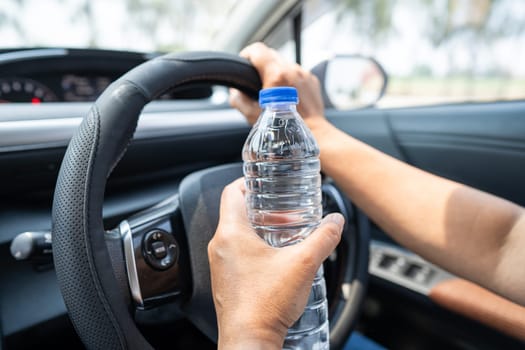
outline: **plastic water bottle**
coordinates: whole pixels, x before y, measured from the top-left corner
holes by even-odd
[[[249,219],[256,232],[269,244],[276,247],[281,247],[297,243],[304,239],[319,225],[322,215],[320,166],[318,145],[296,110],[298,99],[296,88],[291,87],[278,87],[260,90],[259,103],[264,110],[249,134],[243,149],[244,173],[247,192],[246,197]],[[322,266],[316,275],[305,311],[299,319],[289,330],[284,343],[284,349],[329,349],[328,311],[326,297],[326,288]]]

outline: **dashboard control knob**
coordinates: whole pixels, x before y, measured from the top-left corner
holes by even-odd
[[[13,257],[17,260],[28,260],[51,259],[52,247],[51,241],[52,241],[51,233],[47,231],[36,231],[32,232],[25,232],[16,236],[11,243],[10,250]]]

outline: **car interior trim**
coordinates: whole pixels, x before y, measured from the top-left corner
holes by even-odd
[[[122,237],[124,249],[125,258],[126,262],[126,268],[130,290],[133,299],[138,305],[143,306],[143,300],[136,266],[136,262],[131,228],[127,220],[123,220],[119,226],[119,229]]]
[[[137,129],[134,136],[134,140],[168,136],[185,135],[192,133],[205,133],[238,128],[244,128],[248,129],[248,125],[241,114],[228,108],[214,111],[169,112],[162,112],[144,113],[139,120]],[[9,121],[0,121],[0,153],[25,150],[67,146],[74,132],[83,119],[75,116],[75,118],[57,118]]]
[[[351,296],[352,290],[351,291],[352,285],[349,283],[343,283],[341,287],[342,295],[345,300],[349,300]]]
[[[60,49],[39,49],[21,50],[12,52],[2,53],[0,55],[0,64],[15,62],[30,59],[36,59],[54,57],[65,56],[69,53],[67,49]]]
[[[179,206],[179,202],[178,193],[169,197],[153,207],[140,212],[132,216],[126,220],[129,227],[131,231],[140,227],[147,224],[167,218],[175,212]]]
[[[234,22],[229,25],[238,28],[243,28],[243,30],[221,32],[215,41],[215,48],[226,52],[237,53],[249,42],[261,41],[290,10],[297,5],[298,0],[258,0],[247,2],[244,4],[240,3],[234,11],[237,13],[230,15]],[[250,10],[254,7],[258,8],[256,12]]]
[[[415,292],[427,296],[435,285],[444,281],[454,278],[454,276],[418,256],[406,250],[391,244],[376,241],[372,241],[370,245],[370,252],[369,273],[374,276]]]

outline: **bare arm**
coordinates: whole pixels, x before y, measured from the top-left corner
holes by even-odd
[[[455,182],[430,174],[393,158],[355,139],[331,125],[323,116],[323,106],[319,96],[319,84],[313,76],[295,65],[282,62],[275,52],[258,43],[245,49],[241,54],[251,60],[261,74],[264,86],[281,85],[290,85],[298,87],[300,100],[299,111],[311,129],[320,146],[322,170],[335,180],[345,193],[377,223],[398,242],[429,260],[462,277],[469,279],[525,306],[525,217],[523,208],[513,203]],[[253,123],[258,113],[257,107],[240,94],[234,92],[230,102],[248,117]]]
[[[403,245],[435,263],[456,274],[480,284],[521,304],[525,304],[525,253],[525,218],[522,208],[513,203],[458,183],[430,174],[391,157],[345,134],[323,120],[312,124],[312,129],[320,145],[323,170],[378,224],[395,239]]]

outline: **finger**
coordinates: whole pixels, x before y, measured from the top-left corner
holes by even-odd
[[[231,234],[235,234],[249,230],[256,236],[255,232],[248,218],[245,196],[246,188],[245,190],[244,178],[239,178],[224,188],[221,198],[219,221],[218,225],[222,227],[228,227],[225,231]]]
[[[299,250],[301,255],[307,260],[308,260],[310,265],[318,268],[327,257],[333,252],[340,240],[344,224],[344,217],[338,213],[333,213],[326,216],[321,222],[320,226],[308,237],[302,242],[292,247]]]
[[[221,220],[224,219],[245,219],[247,220],[245,199],[244,196],[244,178],[239,178],[225,187],[222,193],[221,197],[220,212],[220,216]]]
[[[263,240],[258,236],[249,221],[247,213],[247,209],[245,199],[245,191],[244,178],[239,178],[224,188],[221,198],[219,223],[214,239],[221,241],[228,240],[230,243],[235,242],[245,244],[253,244],[265,244]]]
[[[273,54],[271,50],[268,46],[261,42],[256,42],[247,46],[240,51],[239,55],[251,61],[255,60],[258,61],[259,59],[270,58]]]
[[[256,42],[246,47],[240,52],[240,56],[245,58],[249,60],[259,72],[262,77],[264,77],[266,69],[270,66],[277,63],[281,63],[281,58],[275,50],[270,48],[264,44],[260,42]]]
[[[238,109],[247,119],[252,126],[256,121],[261,112],[258,102],[252,99],[243,93],[236,89],[231,88],[229,91],[229,102],[232,107]]]

